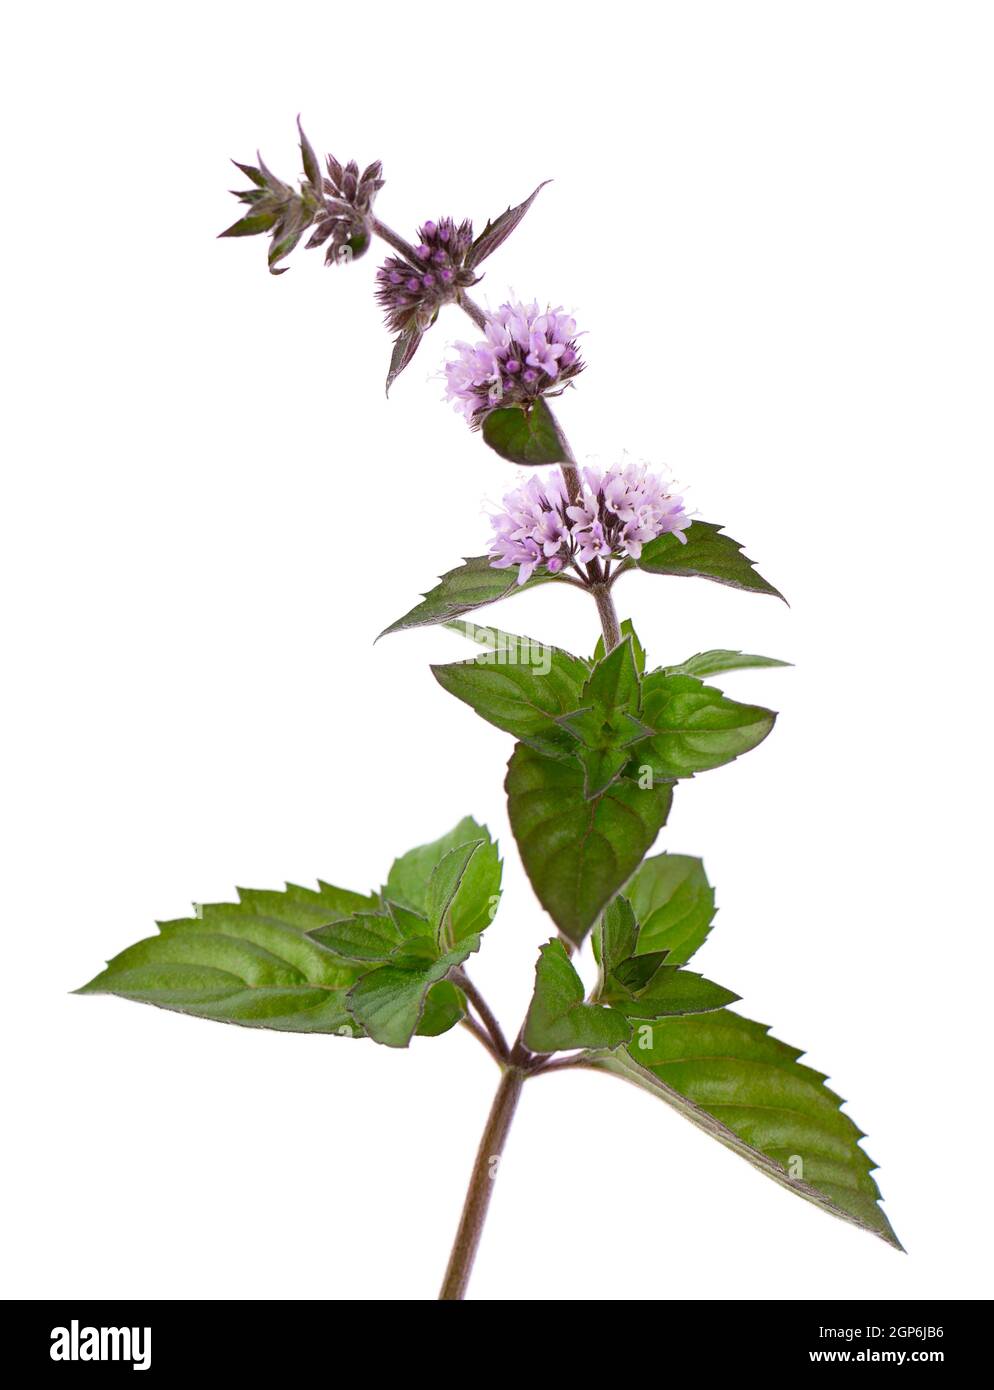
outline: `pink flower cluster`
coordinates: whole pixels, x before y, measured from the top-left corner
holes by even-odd
[[[630,464],[601,471],[592,467],[583,469],[583,490],[575,503],[570,501],[561,472],[555,471],[542,478],[534,473],[519,487],[503,498],[503,510],[491,518],[495,533],[491,548],[491,566],[497,568],[518,567],[518,584],[523,584],[542,566],[551,574],[595,560],[638,559],[645,544],[663,534],[672,532],[682,544],[691,522],[680,496],[667,492],[663,478],[649,472],[644,464]]]
[[[455,344],[459,357],[446,364],[447,396],[474,426],[487,411],[503,404],[526,404],[555,387],[557,391],[584,368],[576,344],[576,321],[560,309],[541,311],[536,301],[530,304],[506,303],[486,318],[486,339],[473,345],[461,341]]]

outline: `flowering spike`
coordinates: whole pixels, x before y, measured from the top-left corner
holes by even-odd
[[[542,478],[535,473],[503,499],[503,510],[491,518],[495,533],[491,548],[491,567],[501,569],[518,566],[517,584],[525,584],[539,567],[551,574],[595,560],[639,558],[643,545],[665,533],[672,533],[685,544],[684,532],[691,523],[680,496],[668,492],[662,478],[649,472],[643,463],[601,470],[584,468],[582,493],[571,503],[561,472],[555,471]]]
[[[436,222],[427,220],[419,230],[419,243],[409,256],[391,255],[377,272],[377,297],[385,312],[386,321],[392,332],[402,333],[413,323],[425,329],[432,322],[442,304],[456,301],[461,290],[475,283],[477,278],[463,263],[472,241],[472,224],[467,219],[457,225],[452,218],[445,217]]]
[[[307,228],[316,224],[305,246],[311,248],[329,243],[325,258],[326,264],[343,264],[363,256],[372,239],[371,208],[377,192],[383,187],[382,166],[376,160],[360,175],[355,160],[344,167],[332,156],[327,157],[328,179],[323,176],[318,158],[297,117],[297,122],[305,179],[299,192],[273,174],[259,154],[257,167],[233,161],[255,186],[234,195],[253,210],[220,236],[243,236],[269,232],[272,238],[268,259],[272,274],[281,274],[286,268],[278,264],[296,247]]]
[[[459,356],[446,364],[447,396],[476,429],[487,412],[500,405],[529,404],[541,396],[557,394],[584,369],[576,343],[577,332],[575,320],[560,309],[541,311],[537,302],[529,304],[506,303],[486,318],[486,340],[472,345],[463,342],[455,343]]]

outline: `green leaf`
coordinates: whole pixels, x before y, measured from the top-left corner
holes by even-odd
[[[495,251],[516,228],[541,190],[549,180],[542,182],[524,202],[514,207],[510,207],[493,221],[488,220],[483,232],[473,242],[465,258],[465,265],[470,269],[474,268]]]
[[[276,224],[279,214],[275,211],[266,211],[257,213],[250,213],[237,221],[219,234],[219,238],[251,236],[269,232]]]
[[[637,668],[640,675],[645,672],[646,662],[646,654],[636,634],[631,619],[623,619],[620,625],[622,638],[627,637],[631,638],[635,654]],[[593,658],[594,663],[601,661],[605,654],[605,643],[602,635],[597,641]]]
[[[392,957],[408,938],[389,914],[358,914],[353,917],[319,927],[309,933],[312,938],[345,959],[355,962],[385,962]],[[427,921],[420,919],[424,925],[424,936],[430,932]]]
[[[428,886],[434,869],[450,851],[471,841],[490,840],[489,831],[470,817],[464,817],[448,832],[436,840],[412,849],[394,861],[382,895],[391,902],[427,918]]]
[[[644,953],[667,951],[667,965],[684,964],[700,948],[709,933],[715,914],[715,896],[700,859],[682,855],[664,853],[645,860],[626,887],[626,896],[640,925],[637,950]]]
[[[488,649],[480,656],[467,661],[431,666],[432,673],[444,689],[473,708],[482,718],[550,756],[568,756],[575,746],[573,739],[553,722],[558,715],[576,708],[589,670],[586,663],[562,650],[491,628],[477,628],[472,624],[462,624],[464,630],[473,629],[473,635],[482,634]]]
[[[644,863],[631,882],[625,896],[617,896],[602,914],[594,936],[595,955],[601,967],[596,997],[601,1002],[612,1004],[631,1018],[651,1018],[719,1009],[740,997],[694,972],[677,968],[705,936],[713,915],[713,897],[699,861],[664,854]],[[698,940],[682,935],[679,930],[665,931],[667,905],[679,925],[680,920],[672,899],[679,896],[677,860],[681,860],[684,909],[696,894]],[[643,878],[639,896],[657,930],[655,935],[640,927],[629,896]],[[657,886],[655,912],[647,887]],[[644,871],[663,862],[663,873]],[[709,910],[703,912],[705,897],[710,897]]]
[[[633,755],[639,764],[651,767],[655,777],[683,778],[724,765],[757,746],[771,732],[776,716],[765,708],[742,704],[728,699],[717,689],[693,677],[655,671],[644,677],[642,685],[642,720],[656,732],[636,748]]]
[[[664,675],[685,675],[697,677],[705,677],[739,669],[789,667],[791,663],[771,658],[733,651],[717,649],[696,654],[680,664],[663,668]]]
[[[524,1027],[524,1042],[533,1052],[544,1053],[576,1049],[612,1049],[629,1040],[632,1030],[624,1016],[610,1007],[584,1003],[584,987],[561,941],[553,940],[542,946],[536,969],[535,989]]]
[[[638,1025],[628,1050],[591,1058],[590,1065],[620,1076],[652,1092],[778,1183],[813,1203],[900,1248],[898,1240],[878,1203],[880,1195],[872,1175],[875,1165],[858,1144],[863,1134],[840,1108],[842,1100],[825,1085],[825,1076],[799,1062],[802,1052],[770,1036],[768,1028],[725,1009]]]
[[[539,397],[527,408],[517,406],[499,407],[489,412],[483,421],[482,430],[484,441],[502,457],[514,463],[531,466],[569,461],[569,454],[553,415],[543,398]]]
[[[346,992],[363,968],[346,961],[306,934],[306,928],[339,913],[341,889],[311,890],[290,886],[285,893],[241,892],[239,904],[213,904],[200,907],[198,917],[159,923],[160,935],[137,942],[110,961],[105,970],[77,992],[85,994],[108,993],[204,1018],[278,1030],[359,1035],[346,1006]],[[346,898],[367,902],[361,895],[347,894]]]
[[[480,934],[493,918],[500,895],[501,867],[497,848],[486,829],[467,817],[442,838],[414,849],[394,862],[383,894],[388,912],[355,917],[317,930],[313,935],[344,956],[371,965],[349,992],[345,1003],[362,1029],[375,1041],[392,1047],[406,1047],[415,1032],[445,1031],[439,1010],[433,1010],[425,1024],[423,1016],[431,990],[457,965],[480,946]],[[454,1009],[449,995],[448,1014]]]
[[[615,710],[627,710],[636,714],[640,705],[640,676],[635,646],[636,639],[633,633],[624,638],[609,654],[598,659],[584,685],[582,696],[583,704],[591,704],[606,715]]]
[[[415,1031],[431,1036],[448,1030],[466,1011],[461,991],[443,985],[449,972],[480,946],[480,934],[495,914],[502,871],[497,849],[486,830],[468,817],[438,840],[396,860],[389,879],[397,901],[349,892],[321,883],[316,891],[289,884],[284,892],[239,889],[239,903],[203,906],[194,918],[160,924],[160,936],[139,942],[115,958],[81,993],[108,992],[207,1018],[286,1030],[367,1035],[390,1046],[406,1046]]]
[[[628,636],[595,665],[579,696],[584,707],[561,716],[555,721],[580,743],[575,752],[584,769],[584,796],[589,800],[603,791],[613,782],[630,760],[629,747],[654,732],[637,717],[641,706],[640,682],[633,636]]]
[[[635,563],[639,569],[655,574],[698,576],[741,589],[773,595],[782,599],[782,595],[755,570],[754,562],[744,555],[740,544],[724,533],[720,525],[694,520],[686,532],[686,543],[681,543],[673,532],[658,537],[643,548],[640,558]]]
[[[407,1046],[422,1020],[428,993],[432,986],[444,980],[448,972],[463,962],[480,944],[479,936],[466,938],[429,965],[413,969],[387,964],[365,974],[348,992],[347,1003],[351,1014],[367,1034],[380,1044],[402,1048]]]
[[[636,989],[627,988],[617,977],[610,977],[598,996],[601,1001],[612,1005],[630,1019],[653,1019],[714,1011],[735,1002],[741,997],[695,972],[667,964],[658,964],[647,983]],[[634,962],[655,960],[655,957],[635,956]]]
[[[426,997],[423,1013],[415,1031],[417,1036],[438,1036],[448,1031],[462,1020],[467,1011],[465,997],[462,991],[449,980],[443,980],[431,986]]]
[[[534,576],[524,584],[517,584],[517,569],[493,569],[488,555],[466,558],[463,564],[445,573],[437,586],[424,595],[424,601],[385,629],[380,636],[408,629],[447,623],[463,614],[543,583],[557,582],[557,576],[543,574]]]
[[[494,916],[500,896],[501,866],[497,846],[486,837],[466,843],[449,851],[434,869],[427,888],[426,903],[428,916],[439,950],[451,949],[464,939],[484,930]]]
[[[627,896],[617,895],[605,908],[595,930],[592,941],[595,958],[601,967],[603,975],[610,975],[625,961],[635,953],[639,931],[639,924]]]
[[[672,799],[672,785],[663,783],[645,789],[625,777],[589,802],[584,796],[583,771],[578,765],[555,761],[519,743],[510,761],[505,786],[511,825],[526,872],[537,896],[562,933],[579,945],[599,913],[637,868],[667,818]]]

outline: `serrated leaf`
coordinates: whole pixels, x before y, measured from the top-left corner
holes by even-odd
[[[646,860],[628,883],[625,894],[640,925],[637,950],[641,953],[667,951],[667,965],[678,965],[687,962],[704,942],[710,930],[715,914],[715,896],[700,859],[677,854],[663,853]]]
[[[627,636],[610,653],[595,664],[580,693],[583,708],[557,717],[557,724],[579,742],[574,752],[584,769],[584,796],[589,800],[602,792],[617,778],[632,756],[629,746],[642,740],[653,732],[638,717],[641,706],[640,683],[633,636]]]
[[[776,659],[734,651],[717,649],[699,653],[676,665],[663,668],[664,675],[687,675],[701,678],[739,669],[787,667],[793,664]]]
[[[496,844],[481,838],[450,850],[434,869],[427,890],[427,912],[439,949],[451,949],[466,937],[482,932],[493,918],[499,901],[501,880],[501,865]]]
[[[656,671],[643,678],[641,719],[656,732],[633,750],[633,756],[640,765],[650,766],[655,777],[683,778],[727,764],[763,741],[772,729],[777,715],[762,707],[747,705],[727,699],[721,691],[693,677]]]
[[[630,984],[638,988],[626,988],[624,982],[615,976],[610,977],[598,996],[601,1000],[612,1005],[630,1019],[646,1020],[715,1011],[737,1001],[740,996],[695,972],[666,963],[657,965],[647,982],[641,983],[629,976]],[[653,958],[636,955],[633,964]]]
[[[423,917],[428,917],[428,890],[433,871],[449,852],[472,841],[490,841],[489,831],[470,817],[465,817],[444,835],[429,843],[416,847],[394,861],[382,894],[387,900]]]
[[[360,913],[376,912],[380,907],[379,898],[375,895],[366,895],[333,886],[319,880],[316,890],[288,883],[284,890],[238,889],[239,903],[252,909],[262,915],[274,915],[306,931],[318,925],[329,923]],[[205,905],[200,910],[203,919],[208,921],[214,912],[223,911],[227,905]],[[171,924],[162,923],[159,930],[167,931]]]
[[[768,1028],[725,1009],[638,1025],[628,1050],[593,1057],[588,1065],[616,1074],[652,1092],[788,1190],[900,1248],[896,1235],[878,1204],[879,1192],[872,1175],[875,1165],[858,1144],[863,1134],[840,1108],[842,1100],[825,1085],[825,1076],[798,1061],[802,1052],[770,1036]]]
[[[489,412],[482,423],[483,439],[494,451],[507,460],[522,465],[534,466],[568,461],[570,456],[553,414],[541,396],[528,407],[510,406],[497,408]]]
[[[637,868],[667,818],[672,799],[672,786],[663,782],[645,789],[624,777],[591,801],[584,797],[584,775],[579,765],[555,761],[519,743],[510,761],[505,786],[511,825],[526,872],[537,896],[562,933],[579,945],[599,913]]]
[[[646,662],[646,653],[636,634],[631,619],[624,619],[619,626],[622,638],[629,637],[633,645],[637,669],[640,675],[645,672]],[[593,663],[603,660],[605,653],[605,645],[603,636],[599,636],[593,655]]]
[[[553,940],[542,946],[536,969],[535,989],[524,1027],[524,1043],[532,1052],[543,1053],[579,1049],[614,1049],[631,1038],[631,1026],[622,1014],[612,1008],[584,1002],[584,986],[561,941]]]
[[[346,997],[350,1013],[368,1036],[378,1043],[393,1047],[406,1047],[421,1022],[429,990],[480,946],[480,938],[476,936],[463,939],[456,948],[446,952],[431,964],[421,968],[408,968],[387,964],[368,972],[351,988]]]
[[[420,1024],[429,991],[480,945],[480,934],[492,919],[499,899],[501,867],[497,849],[486,829],[467,817],[448,834],[401,857],[393,865],[384,894],[397,941],[393,950],[351,988],[346,1004],[357,1021],[374,1041],[393,1047],[406,1047]],[[340,925],[333,939],[350,930]],[[385,942],[391,937],[389,931],[381,927]],[[351,935],[342,948],[349,949]]]
[[[345,959],[358,963],[388,961],[408,939],[389,914],[361,914],[311,930],[310,937]],[[424,924],[426,936],[431,931],[426,920],[420,919]]]
[[[583,704],[593,704],[606,712],[616,709],[624,709],[636,714],[640,706],[640,676],[635,645],[637,640],[633,632],[625,637],[608,654],[598,659],[585,683],[582,693]]]
[[[589,670],[586,663],[565,651],[493,629],[475,629],[490,636],[487,651],[477,658],[462,662],[433,665],[431,671],[443,689],[470,706],[481,718],[551,756],[570,756],[574,741],[552,721],[563,712],[577,708]]]
[[[496,250],[516,228],[541,190],[549,180],[542,182],[524,202],[514,207],[510,207],[493,221],[488,221],[483,231],[472,244],[465,258],[467,268],[473,269]]]
[[[443,574],[439,584],[425,595],[423,601],[385,629],[379,636],[408,629],[446,623],[478,608],[544,583],[556,582],[556,576],[544,574],[534,576],[524,584],[517,584],[516,570],[494,569],[488,555],[466,558],[463,564]]]
[[[724,533],[721,526],[695,519],[685,533],[687,543],[681,543],[673,533],[668,533],[648,543],[635,563],[638,568],[650,573],[683,576],[699,576],[733,587],[783,598],[781,594],[756,571],[754,564],[743,552],[740,544]]]
[[[269,895],[265,913],[248,893],[239,904],[215,904],[202,907],[198,917],[160,923],[160,935],[139,942],[117,955],[98,976],[77,992],[81,993],[109,993],[199,1017],[284,1031],[317,1032],[356,1036],[358,1031],[346,1007],[346,992],[362,968],[345,961],[307,935],[301,921],[314,926],[313,900],[296,900],[288,893]]]

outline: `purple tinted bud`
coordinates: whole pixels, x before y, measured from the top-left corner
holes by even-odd
[[[377,296],[385,311],[388,325],[395,332],[405,331],[414,323],[423,329],[429,326],[441,305],[456,298],[458,290],[476,283],[477,275],[465,266],[465,257],[473,241],[472,225],[467,219],[457,225],[451,218],[443,218],[437,223],[428,220],[419,230],[420,244],[406,256],[395,255],[388,258],[382,269],[388,274],[379,278]],[[428,263],[442,268],[436,272],[424,274]]]

